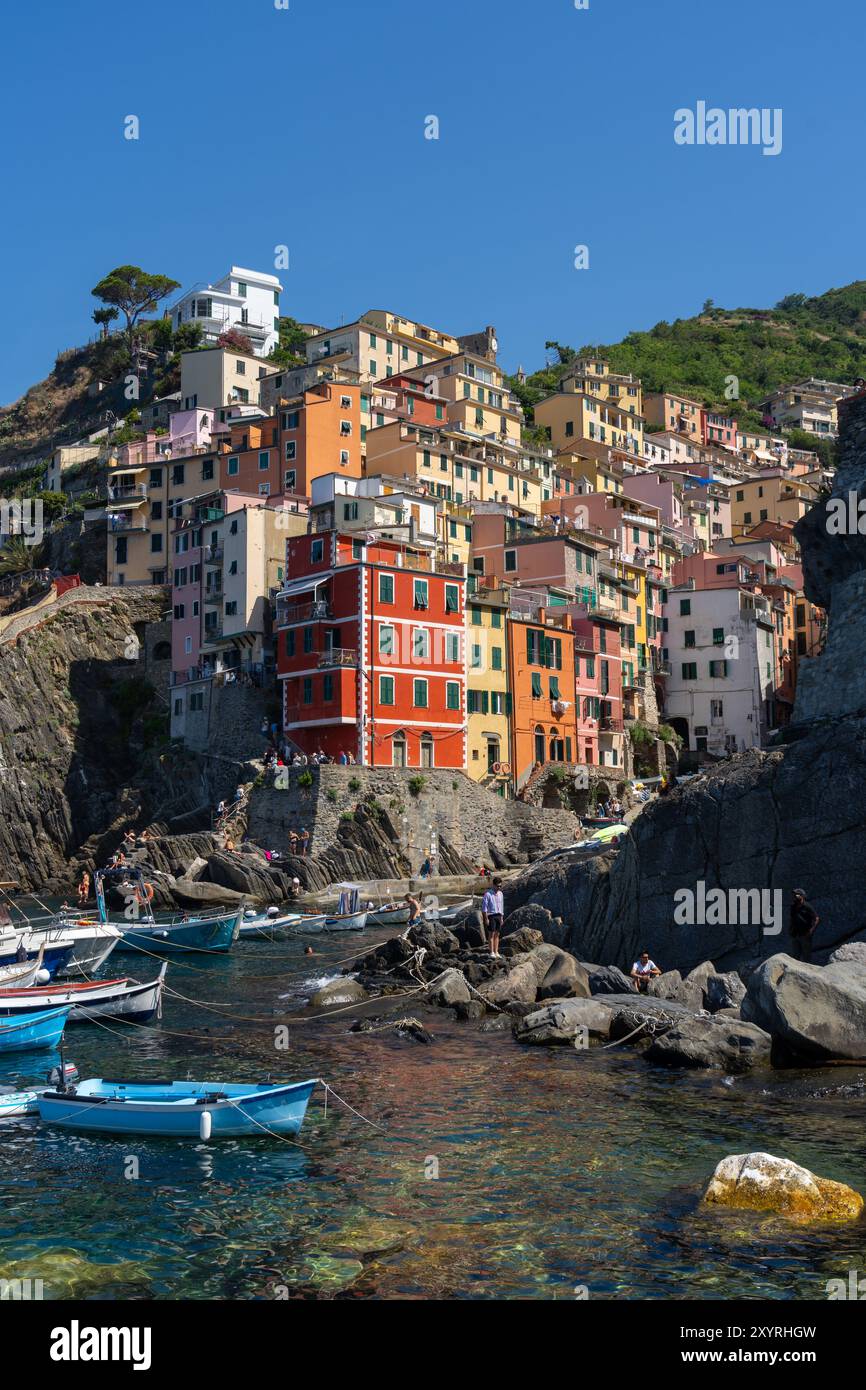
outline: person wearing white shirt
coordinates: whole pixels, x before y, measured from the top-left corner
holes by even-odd
[[[495,877],[492,881],[492,887],[486,890],[483,896],[481,910],[485,929],[488,935],[491,949],[491,957],[500,957],[499,944],[504,915],[504,902],[500,877]]]
[[[648,984],[650,979],[662,974],[658,966],[651,959],[647,951],[643,951],[638,960],[634,963],[630,974],[636,985],[638,992],[646,992]]]

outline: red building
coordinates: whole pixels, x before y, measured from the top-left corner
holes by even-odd
[[[308,754],[321,750],[334,757],[351,752],[361,765],[464,768],[466,759],[465,567],[438,561],[428,548],[398,540],[334,530],[287,539],[287,582],[278,599],[278,673],[283,682],[283,724],[286,737]]]

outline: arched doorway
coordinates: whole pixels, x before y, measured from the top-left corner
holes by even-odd
[[[690,732],[688,722],[686,718],[680,716],[668,717],[667,722],[682,739],[684,748],[688,749],[690,746]]]
[[[542,764],[546,761],[545,754],[545,737],[543,727],[539,725],[535,727],[534,738],[534,761],[538,764]]]
[[[550,730],[549,747],[549,760],[552,762],[561,762],[565,761],[565,744],[564,740],[560,735],[558,729],[554,727]]]
[[[153,661],[162,661],[171,659],[172,651],[170,642],[166,641],[156,642],[153,651]]]
[[[420,742],[421,758],[421,766],[424,768],[434,768],[434,740],[430,733],[426,732],[422,734]]]
[[[392,765],[396,767],[406,768],[407,764],[407,742],[405,733],[401,731],[394,735],[392,742]]]

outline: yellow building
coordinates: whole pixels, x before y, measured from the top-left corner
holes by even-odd
[[[468,719],[467,755],[469,776],[504,797],[508,795],[510,772],[509,766],[511,697],[508,688],[506,649],[506,627],[509,591],[507,587],[479,588],[467,595],[466,620],[467,713]]]
[[[502,370],[489,357],[462,351],[439,360],[431,367],[413,368],[405,374],[424,381],[435,396],[445,401],[447,422],[471,435],[488,436],[515,443],[521,442],[522,410],[506,384]]]
[[[760,522],[766,520],[791,524],[796,523],[817,500],[818,493],[815,487],[781,470],[767,471],[758,478],[740,481],[729,488],[732,536],[736,537]]]
[[[519,443],[475,439],[461,431],[428,427],[401,421],[393,421],[368,431],[367,437],[366,472],[371,475],[382,471],[415,479],[434,496],[461,506],[480,501],[508,501],[539,517],[544,492],[552,490],[553,463],[550,459],[524,451]]]
[[[664,430],[687,436],[699,445],[702,441],[702,403],[677,393],[664,392],[660,393],[648,393],[646,397],[645,412],[647,423],[656,425]]]

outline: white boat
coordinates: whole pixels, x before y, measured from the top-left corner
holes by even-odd
[[[368,908],[366,925],[372,927],[405,925],[409,920],[411,907],[404,903],[396,903],[392,902],[370,910]]]
[[[128,978],[57,985],[20,990],[0,990],[0,1017],[25,1015],[36,1011],[64,1006],[70,1006],[69,1021],[85,1022],[100,1017],[136,1017],[141,1023],[154,1016],[160,1017],[165,975],[168,963],[164,962],[157,979],[144,983]]]
[[[327,931],[342,930],[363,930],[366,926],[368,914],[366,910],[352,913],[340,913],[325,917],[323,929]]]
[[[36,960],[8,965],[0,965],[0,989],[16,989],[25,990],[36,984],[41,973],[46,978],[40,983],[47,983],[50,976],[43,966],[44,944],[39,950]]]
[[[48,925],[34,925],[15,930],[29,952],[36,952],[41,944],[47,947],[57,944],[61,940],[73,943],[72,953],[57,972],[64,975],[92,974],[104,963],[122,937],[122,930],[112,924],[104,924],[92,919],[61,915]]]
[[[40,1092],[29,1090],[15,1091],[10,1089],[9,1091],[0,1091],[0,1120],[8,1118],[38,1113],[38,1101]]]
[[[263,939],[272,940],[279,936],[283,936],[290,929],[302,921],[302,914],[297,912],[281,913],[279,911],[257,912],[251,910],[246,913],[241,921],[239,935],[241,939]]]

